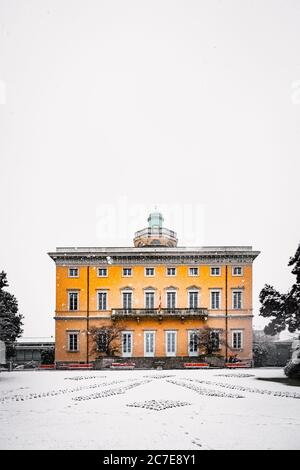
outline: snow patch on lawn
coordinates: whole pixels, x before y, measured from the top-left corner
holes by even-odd
[[[300,415],[299,388],[270,380],[284,378],[283,370],[279,368],[250,369],[252,377],[246,377],[224,371],[225,376],[219,382],[215,375],[217,370],[170,370],[162,373],[140,370],[105,371],[108,381],[102,375],[100,371],[69,371],[21,371],[0,373],[0,449],[168,449],[188,450],[201,449],[300,449]],[[150,408],[141,408],[131,405],[150,402]],[[66,379],[80,377],[81,384]],[[176,404],[170,408],[163,407],[168,401]],[[159,413],[154,406],[164,408]],[[266,383],[257,378],[268,378]],[[244,399],[232,399],[242,395]],[[181,402],[189,405],[179,406]]]
[[[157,411],[161,411],[170,408],[180,407],[190,405],[192,404],[188,402],[177,401],[171,400],[147,400],[149,401],[138,402],[134,402],[126,405],[126,406],[131,407],[135,407],[144,408]]]

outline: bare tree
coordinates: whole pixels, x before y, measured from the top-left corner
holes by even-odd
[[[211,355],[219,351],[221,345],[226,345],[226,341],[223,332],[225,331],[222,329],[214,329],[209,327],[205,327],[194,331],[194,333],[191,337],[190,346],[198,349],[200,354],[207,355]]]
[[[119,354],[121,349],[121,333],[125,328],[124,324],[120,323],[114,323],[109,325],[105,324],[99,327],[94,327],[90,328],[89,333],[93,340],[92,352],[100,356],[106,355],[107,356],[115,356]]]

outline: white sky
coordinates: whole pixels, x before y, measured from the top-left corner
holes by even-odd
[[[21,312],[25,315],[25,336],[48,336],[54,333],[55,265],[46,253],[58,246],[87,246],[132,245],[133,231],[145,227],[148,214],[155,206],[163,210],[166,226],[177,231],[180,245],[251,245],[262,252],[255,262],[254,287],[255,328],[264,325],[265,321],[257,317],[259,292],[266,281],[284,292],[294,280],[287,265],[290,256],[294,254],[300,237],[299,203],[300,46],[300,0],[226,0],[148,0],[89,0],[0,0],[0,184],[1,192],[0,269],[7,271],[11,292],[17,296]],[[111,219],[107,218],[107,208],[111,208]],[[109,219],[113,229],[107,229]]]

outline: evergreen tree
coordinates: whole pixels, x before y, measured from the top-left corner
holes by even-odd
[[[300,243],[294,256],[290,258],[288,265],[293,267],[292,272],[296,277],[296,281],[288,292],[283,294],[279,292],[272,286],[266,284],[260,293],[259,297],[261,304],[260,315],[266,318],[271,318],[271,320],[264,330],[266,334],[273,335],[279,333],[287,328],[289,332],[295,332],[296,330],[300,330]]]
[[[54,364],[55,358],[55,349],[54,347],[52,348],[45,349],[41,351],[41,362],[43,365],[50,364]]]
[[[6,345],[7,349],[7,356],[12,358],[14,351],[14,343],[17,338],[20,337],[23,331],[22,328],[22,321],[23,317],[18,311],[18,304],[15,296],[4,290],[5,287],[8,287],[7,276],[3,270],[0,274],[0,340],[4,341]]]

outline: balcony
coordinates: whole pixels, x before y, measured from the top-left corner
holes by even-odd
[[[176,232],[162,227],[149,227],[138,231],[135,233],[134,242],[134,247],[159,246],[168,246],[173,247],[177,245],[177,237]]]
[[[166,308],[158,309],[148,309],[146,308],[142,309],[112,309],[112,314],[111,316],[112,320],[129,319],[135,319],[138,321],[144,318],[149,318],[161,320],[169,318],[179,319],[183,321],[186,319],[196,319],[207,320],[208,314],[208,310],[205,308],[197,308],[193,309],[183,308],[176,308],[170,309]]]

